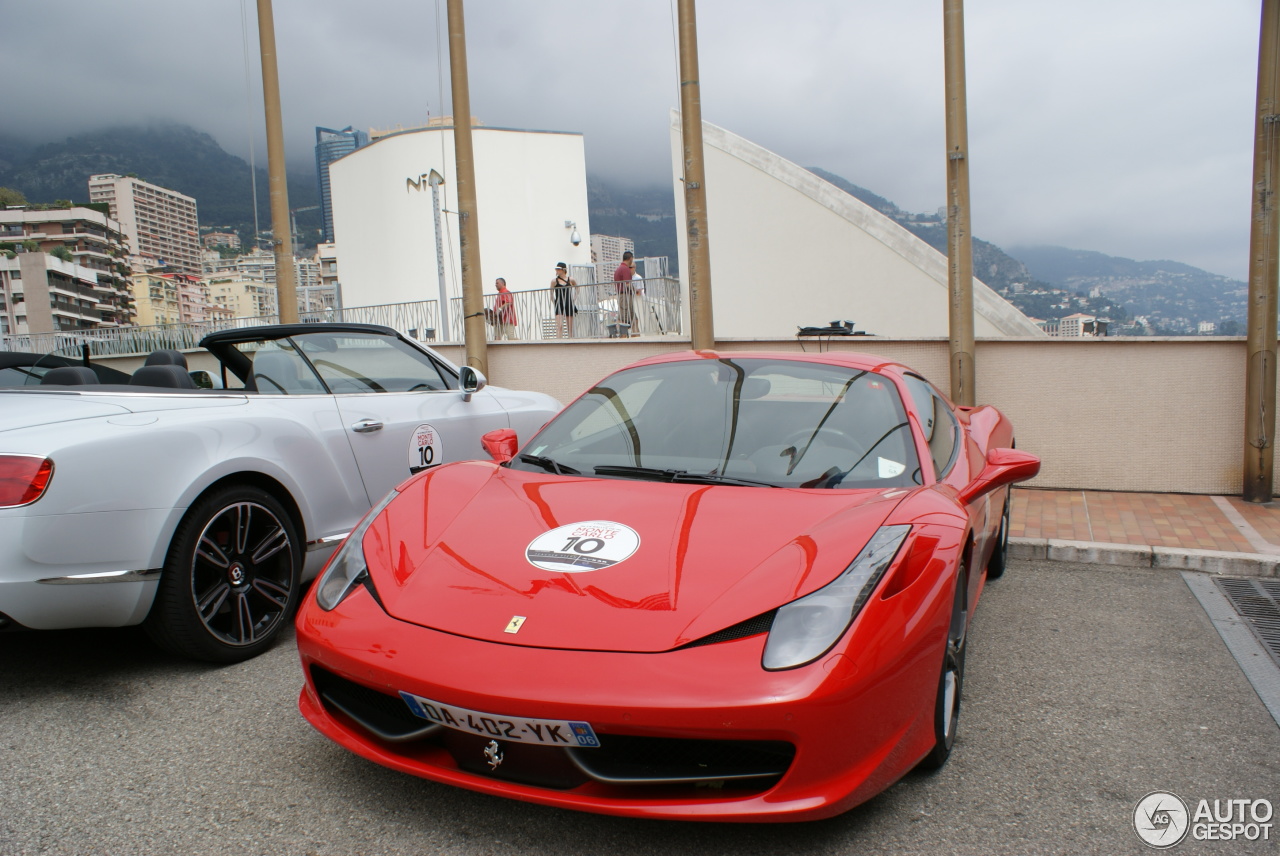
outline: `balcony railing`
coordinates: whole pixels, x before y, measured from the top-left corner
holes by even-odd
[[[595,283],[575,287],[572,339],[604,339],[632,334],[650,336],[681,335],[681,298],[678,279],[663,277],[634,282],[644,293],[632,295],[633,323],[627,329],[625,299],[620,300],[613,283]],[[0,335],[0,351],[46,352],[88,344],[93,356],[118,356],[149,353],[157,349],[194,349],[206,334],[225,329],[234,329],[280,323],[278,314],[228,320],[148,326],[129,326],[85,330],[74,334],[42,333]],[[462,341],[464,323],[461,298],[450,300],[450,335],[442,338],[438,300],[323,310],[299,313],[303,323],[338,321],[384,325],[421,341]],[[555,299],[550,288],[512,293],[517,319],[515,338],[526,341],[556,340],[558,336]],[[485,295],[485,309],[494,310],[496,295]],[[495,325],[485,324],[490,341],[500,332]]]

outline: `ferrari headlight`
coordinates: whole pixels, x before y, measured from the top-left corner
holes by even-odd
[[[829,650],[848,628],[891,563],[911,528],[907,525],[881,526],[843,574],[826,586],[778,609],[769,633],[763,657],[763,667],[768,670],[784,670],[804,665],[813,661]]]
[[[316,586],[316,601],[323,610],[330,611],[338,606],[369,572],[362,545],[363,538],[372,523],[399,493],[392,491],[369,511],[341,545]]]

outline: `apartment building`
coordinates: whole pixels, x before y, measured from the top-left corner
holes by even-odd
[[[614,236],[592,234],[591,239],[592,260],[595,268],[595,281],[600,282],[608,282],[613,280],[614,272],[621,263],[624,252],[634,252],[634,241],[629,238]]]
[[[17,255],[7,265],[4,280],[4,332],[51,332],[61,330],[132,324],[135,314],[129,267],[125,264],[129,251],[122,225],[97,208],[74,206],[67,208],[38,209],[31,207],[0,209],[0,246]],[[36,295],[50,295],[56,306],[30,306],[15,312],[16,305],[44,299]],[[77,283],[71,294],[64,287]],[[56,251],[62,258],[47,255]],[[35,281],[43,275],[48,282]]]
[[[103,326],[97,271],[40,251],[0,255],[0,334],[45,333],[94,329]]]
[[[135,177],[112,174],[98,174],[89,179],[90,202],[108,204],[111,217],[119,222],[128,238],[133,253],[143,259],[140,266],[150,268],[162,266],[173,272],[200,276],[200,245],[196,199],[141,180]]]

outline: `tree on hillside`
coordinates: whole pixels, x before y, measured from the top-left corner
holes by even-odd
[[[0,187],[0,207],[23,205],[27,204],[26,198],[20,191],[6,187]]]

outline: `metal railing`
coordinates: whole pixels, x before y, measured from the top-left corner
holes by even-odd
[[[653,335],[681,334],[681,296],[678,280],[669,276],[631,282],[636,293],[619,294],[613,281],[575,286],[569,314],[557,316],[558,311],[566,308],[563,297],[559,304],[551,288],[511,292],[517,322],[514,326],[514,339],[526,341],[544,341],[562,339],[622,338],[631,335]],[[451,298],[451,340],[462,341],[463,317],[461,298]],[[499,320],[496,305],[497,295],[485,295],[484,302],[487,319]],[[502,332],[497,323],[487,323],[488,339],[498,340]]]
[[[631,312],[628,316],[626,296],[619,295],[613,282],[582,284],[573,289],[572,324],[556,317],[556,301],[551,288],[512,292],[516,312],[515,339],[527,341],[544,341],[562,338],[595,339],[645,335],[682,334],[680,282],[669,276],[633,282],[638,292],[630,296]],[[61,331],[46,333],[0,335],[0,350],[43,353],[76,349],[87,343],[93,356],[120,356],[146,354],[158,349],[194,350],[203,337],[212,332],[281,323],[277,314],[229,320]],[[464,325],[461,298],[451,298],[451,329],[448,336],[440,336],[438,300],[329,309],[300,313],[300,322],[309,323],[326,321],[375,324],[390,327],[418,341],[462,342]],[[496,340],[501,332],[496,324],[485,325],[490,340]],[[484,296],[485,310],[494,310],[497,294]]]

